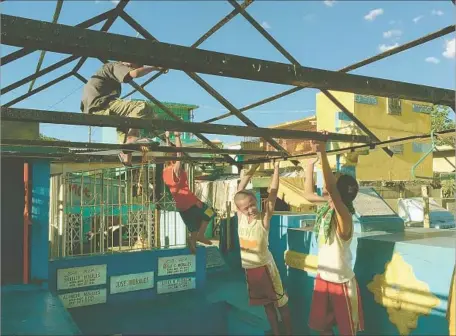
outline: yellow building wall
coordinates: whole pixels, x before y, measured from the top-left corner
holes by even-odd
[[[413,111],[413,104],[432,106],[431,104],[401,100],[401,115],[391,115],[387,113],[387,98],[381,97],[374,97],[378,100],[376,105],[370,105],[355,102],[355,95],[351,93],[333,92],[331,93],[370,130],[382,141],[390,138],[397,138],[421,134],[429,134],[431,127],[431,119],[429,114]],[[356,167],[356,173],[359,180],[412,180],[411,170],[413,166],[425,153],[421,152],[414,152],[412,143],[403,144],[403,153],[394,155],[391,159],[383,150],[372,151],[367,155],[360,155]],[[316,97],[317,105],[317,129],[336,132],[336,112],[340,111],[327,97],[320,93]],[[416,175],[431,177],[433,173],[432,164],[432,154],[416,169]],[[345,128],[337,132],[342,133],[363,134],[358,130]],[[348,143],[331,145],[331,148],[344,147],[352,145]],[[336,160],[334,155],[330,159],[331,166],[335,167]]]

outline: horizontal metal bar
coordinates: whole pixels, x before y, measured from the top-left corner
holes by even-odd
[[[390,146],[394,146],[408,143],[413,142],[420,142],[425,141],[430,139],[432,137],[429,135],[417,135],[415,136],[411,136],[389,140],[383,141],[379,143],[373,143],[366,145],[362,145],[352,146],[340,149],[328,150],[326,154],[330,155],[343,154],[347,153],[362,152],[368,150],[374,150]],[[295,155],[285,158],[277,157],[273,157],[266,159],[258,159],[246,160],[240,163],[243,165],[269,162],[273,159],[284,161],[294,159],[301,159],[305,158],[316,157],[318,153],[312,152],[308,153]],[[434,135],[440,136],[441,138],[452,137],[456,136],[456,129],[447,130],[439,132],[435,132]]]
[[[2,105],[2,108],[7,108],[31,96],[48,88],[71,76],[72,74],[73,73],[68,73],[58,77],[51,81],[36,88],[29,92],[28,92],[21,96],[14,99],[7,103]]]
[[[37,50],[31,49],[23,48],[21,49],[4,56],[0,59],[0,65],[3,66],[13,61],[23,57]],[[98,15],[81,23],[76,25],[76,27],[87,28],[92,26],[108,18],[114,10],[115,9],[112,9],[108,11]]]
[[[354,142],[355,143],[370,143],[370,138],[365,136],[329,133],[327,136],[319,132],[248,127],[228,125],[210,124],[191,122],[175,121],[159,119],[150,120],[146,119],[121,117],[119,116],[91,115],[83,113],[78,113],[60,112],[28,109],[6,108],[1,106],[1,119],[9,121],[24,121],[56,124],[79,125],[105,127],[115,127],[139,129],[152,130],[162,130],[188,132],[195,133],[202,132],[210,134],[233,135],[241,136],[262,137],[266,134],[275,138],[292,139],[310,139],[326,141]]]
[[[393,49],[381,53],[343,68],[338,71],[342,73],[346,73],[388,57],[420,45],[435,39],[449,34],[455,32],[455,25],[451,25],[432,33],[412,41],[406,43]],[[272,96],[251,104],[239,109],[240,112],[244,112],[251,109],[255,108],[302,90],[307,87],[294,87]],[[228,112],[219,116],[203,121],[209,123],[221,120],[232,116],[232,112]]]
[[[54,148],[56,147],[67,148],[102,149],[135,150],[140,151],[143,145],[135,144],[118,144],[86,142],[55,141],[41,140],[11,139],[1,138],[0,146],[8,146],[12,145],[19,146],[29,146],[50,147]],[[278,155],[277,151],[248,150],[242,149],[219,149],[209,148],[185,147],[177,148],[179,147],[160,146],[158,144],[146,145],[151,151],[160,152],[176,153],[180,152],[191,153],[226,154],[239,155]]]
[[[100,162],[115,163],[120,161],[117,156],[90,155],[82,154],[47,154],[27,153],[23,153],[15,151],[1,151],[2,158],[19,158],[40,159],[47,158],[54,162],[82,162],[93,163]],[[154,157],[149,160],[157,163],[169,161],[181,161],[201,163],[223,163],[227,161],[221,158],[193,157],[167,156],[162,157]],[[141,164],[141,157],[133,157],[132,162],[137,165]]]
[[[82,56],[133,62],[172,69],[250,80],[339,91],[398,98],[415,101],[421,101],[450,106],[454,105],[455,98],[453,90],[432,87],[365,76],[355,75],[307,67],[300,67],[292,65],[258,59],[197,49],[114,34],[95,31],[6,15],[1,14],[1,20],[2,30],[1,35],[3,44],[15,46],[23,46],[31,48]]]

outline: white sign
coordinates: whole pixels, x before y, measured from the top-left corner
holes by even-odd
[[[110,294],[122,293],[153,288],[154,286],[154,272],[143,272],[145,273],[130,274],[110,277]]]
[[[90,290],[86,291],[61,294],[59,296],[65,308],[72,308],[92,305],[106,303],[106,299],[107,295],[106,293],[106,289],[97,289],[95,290]]]
[[[103,284],[106,284],[107,272],[107,265],[90,265],[92,266],[79,267],[63,269],[57,269],[57,290],[70,289],[91,286]]]
[[[180,256],[176,256],[159,258],[158,263],[158,276],[171,275],[187,273],[191,273],[196,271],[196,260],[195,255],[182,255]]]
[[[196,281],[195,277],[187,277],[183,278],[178,278],[160,281],[157,282],[157,292],[158,294],[162,294],[188,290],[197,288],[196,287]]]

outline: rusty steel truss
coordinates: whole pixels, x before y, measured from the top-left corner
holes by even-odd
[[[337,99],[329,91],[338,91],[419,101],[455,108],[455,94],[452,90],[364,76],[349,74],[353,70],[452,33],[456,30],[453,24],[435,32],[336,71],[323,70],[303,66],[262,27],[246,10],[254,0],[245,0],[241,5],[233,0],[228,0],[234,9],[189,47],[160,42],[124,10],[130,0],[121,0],[115,8],[78,24],[74,27],[56,23],[62,7],[63,0],[58,0],[52,23],[1,14],[1,44],[23,48],[0,58],[0,64],[4,65],[21,58],[37,50],[42,51],[35,73],[0,89],[0,94],[4,94],[30,82],[28,92],[2,105],[1,114],[3,120],[24,121],[77,125],[116,127],[124,126],[146,129],[163,140],[163,136],[157,133],[159,129],[191,132],[209,148],[182,149],[186,160],[197,161],[203,158],[190,157],[185,153],[209,153],[223,156],[215,159],[238,165],[243,163],[234,160],[229,154],[242,154],[261,155],[266,157],[254,162],[264,162],[272,156],[283,159],[294,159],[275,139],[283,138],[294,139],[310,139],[356,143],[369,148],[379,147],[390,156],[394,155],[385,142],[381,141]],[[105,63],[109,60],[126,61],[182,71],[226,108],[229,112],[200,123],[185,123],[155,97],[144,89],[147,85],[162,75],[164,71],[157,72],[141,85],[131,81],[132,90],[121,97],[125,99],[137,91],[163,110],[173,120],[159,120],[149,121],[111,116],[97,116],[84,114],[21,109],[12,108],[13,105],[72,76],[85,83],[86,79],[78,72],[89,56]],[[318,88],[367,135],[363,136],[331,133],[326,135],[316,132],[261,128],[244,115],[246,111],[302,90],[306,88]],[[205,41],[232,19],[240,14],[290,62],[289,64],[196,49]],[[198,73],[295,86],[289,90],[238,109],[206,82]],[[260,137],[270,144],[276,152],[219,149],[201,133]],[[44,141],[1,139],[4,144],[15,145],[83,147],[89,149],[136,149],[136,146],[52,141]],[[78,59],[78,63],[71,71],[35,88],[33,84],[37,78],[52,72]],[[119,17],[144,38],[138,38],[108,33],[109,29]],[[61,61],[41,69],[45,50],[70,55]],[[230,116],[235,116],[247,126],[236,126],[211,124]],[[179,150],[150,145],[151,149],[171,153]],[[90,30],[92,26],[105,21],[100,31]],[[404,138],[395,141],[408,140]]]

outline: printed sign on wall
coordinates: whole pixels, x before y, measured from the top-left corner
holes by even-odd
[[[196,281],[195,277],[187,277],[183,278],[178,278],[160,281],[157,282],[157,292],[158,294],[162,294],[188,290],[197,288],[196,287]]]
[[[106,284],[107,272],[107,264],[103,265],[93,265],[81,267],[77,267],[57,270],[57,290],[70,289],[91,286],[97,285]]]
[[[95,289],[97,290],[92,290],[62,294],[58,295],[62,301],[65,308],[72,308],[92,305],[106,303],[106,289]]]
[[[195,255],[179,255],[181,256],[163,257],[158,259],[158,276],[171,275],[187,273],[191,273],[196,271],[196,260]]]
[[[153,288],[154,286],[154,272],[143,272],[145,273],[130,274],[110,277],[110,294],[122,293]]]

